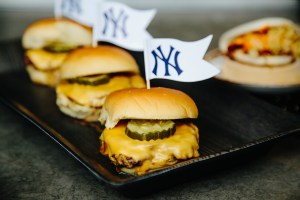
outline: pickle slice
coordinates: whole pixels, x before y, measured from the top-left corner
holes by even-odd
[[[68,79],[68,82],[71,83],[76,83],[86,85],[92,85],[94,86],[106,83],[109,81],[110,76],[106,74],[104,74],[100,75],[92,76],[78,77],[70,79]]]
[[[170,120],[130,120],[127,125],[125,133],[130,137],[133,139],[150,141],[148,140],[151,140],[162,139],[170,136],[174,134],[176,130],[175,122],[174,122]]]
[[[54,42],[52,43],[51,43],[44,47],[44,50],[52,52],[67,52],[72,50],[78,47],[75,45],[67,45],[62,43]]]

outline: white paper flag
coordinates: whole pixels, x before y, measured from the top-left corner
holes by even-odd
[[[55,17],[66,17],[73,20],[85,25],[91,27],[93,26],[96,20],[97,13],[97,9],[99,6],[99,4],[104,2],[104,0],[55,0],[54,3],[54,11]]]
[[[156,9],[142,11],[131,8],[124,4],[116,2],[104,2],[99,8],[97,14],[97,20],[93,28],[93,36],[94,46],[99,41],[104,41],[109,42],[127,49],[135,51],[142,51],[144,48],[145,40],[153,37],[146,31],[146,29],[156,13]]]
[[[212,35],[210,35],[205,38],[198,41],[192,42],[184,42],[179,40],[173,39],[153,39],[147,40],[144,53],[145,65],[145,73],[147,82],[152,79],[159,78],[163,79],[167,79],[184,82],[192,82],[204,80],[213,77],[219,73],[219,69],[203,59],[204,56],[212,39]]]

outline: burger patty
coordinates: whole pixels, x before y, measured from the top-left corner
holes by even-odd
[[[136,161],[131,157],[121,154],[117,155],[112,156],[115,158],[115,165],[120,166],[122,166],[128,168],[132,168],[138,164],[138,162]]]

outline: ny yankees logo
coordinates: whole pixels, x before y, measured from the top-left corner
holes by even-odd
[[[158,61],[157,57],[158,58],[162,61],[164,62],[165,68],[165,72],[164,76],[170,76],[169,70],[169,66],[173,67],[176,71],[179,76],[183,71],[180,67],[178,63],[178,57],[180,53],[179,51],[175,51],[174,54],[174,64],[171,64],[170,61],[172,54],[174,50],[174,47],[170,46],[170,50],[168,55],[166,58],[165,56],[161,49],[161,46],[159,46],[157,47],[158,53],[160,54],[159,56],[155,50],[154,50],[151,52],[154,57],[155,61],[155,63],[154,67],[152,71],[153,74],[157,75]]]
[[[73,12],[77,12],[79,15],[82,11],[81,4],[81,0],[63,0],[62,3],[62,10],[63,10],[67,11],[71,13]]]
[[[106,12],[104,13],[105,23],[104,28],[102,33],[103,33],[105,36],[107,32],[109,27],[109,24],[112,24],[113,26],[112,37],[116,38],[118,30],[123,34],[123,37],[127,37],[126,24],[128,17],[124,11],[125,10],[121,10],[119,13],[118,17],[116,18],[114,14],[114,10],[111,8]]]

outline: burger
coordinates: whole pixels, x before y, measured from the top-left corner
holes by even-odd
[[[32,81],[36,83],[50,86],[54,86],[58,81],[58,77],[59,75],[58,70],[67,55],[70,51],[83,46],[91,46],[92,42],[92,32],[91,28],[82,25],[70,20],[61,18],[61,19],[48,18],[40,20],[33,23],[26,28],[23,34],[22,41],[22,45],[25,50],[25,61],[26,69]]]
[[[264,18],[246,23],[233,28],[225,32],[219,39],[219,49],[223,55],[225,55],[221,73],[217,77],[235,82],[246,84],[262,86],[285,86],[296,85],[300,83],[300,30],[298,26],[290,20],[283,18]]]
[[[69,116],[87,121],[97,121],[99,117],[105,99],[107,95],[114,91],[127,88],[141,88],[145,87],[145,83],[143,79],[139,74],[139,68],[134,58],[126,51],[118,47],[102,45],[104,46],[79,48],[73,51],[67,56],[60,69],[60,80],[56,88],[57,99],[56,102],[60,110],[65,114]]]
[[[194,101],[186,94],[178,90],[160,87],[148,89],[125,89],[111,93],[106,99],[99,120],[105,127],[100,137],[100,153],[108,157],[119,171],[135,175],[140,175],[171,166],[179,162],[193,158],[199,157],[199,136],[198,129],[191,121],[192,118],[197,118],[198,114],[198,110]]]

